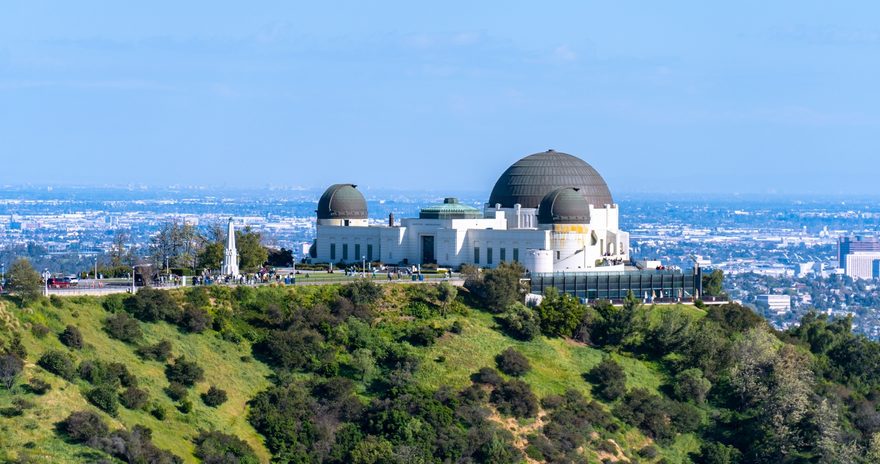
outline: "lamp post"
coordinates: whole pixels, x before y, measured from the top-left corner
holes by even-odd
[[[2,287],[5,283],[5,263],[0,263],[0,287]]]
[[[95,280],[98,280],[97,261],[98,261],[97,255],[94,259],[94,276]]]
[[[366,256],[362,256],[362,277],[366,277],[365,273],[366,271],[366,267],[365,262]]]

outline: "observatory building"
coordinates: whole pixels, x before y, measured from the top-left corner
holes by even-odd
[[[310,252],[313,262],[347,263],[380,261],[391,264],[433,264],[453,268],[466,264],[492,268],[503,262],[519,262],[532,273],[609,271],[622,270],[629,259],[629,233],[619,230],[619,210],[605,181],[595,169],[580,158],[565,153],[549,150],[524,157],[509,167],[498,179],[482,211],[448,197],[440,204],[422,208],[418,218],[405,218],[396,223],[392,215],[387,225],[369,226],[367,203],[355,184],[336,184],[329,187],[320,198],[317,210],[317,236]]]

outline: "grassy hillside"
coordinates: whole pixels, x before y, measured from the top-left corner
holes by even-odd
[[[79,362],[86,359],[123,362],[138,379],[139,386],[149,392],[151,400],[168,411],[168,417],[162,422],[146,411],[133,411],[121,407],[117,418],[101,413],[111,426],[130,428],[136,424],[145,425],[153,431],[153,442],[161,448],[171,450],[188,462],[195,462],[192,439],[200,429],[219,430],[234,434],[247,441],[264,461],[270,458],[259,436],[247,421],[245,403],[258,392],[268,387],[270,370],[264,363],[250,359],[250,347],[244,343],[231,343],[220,338],[217,333],[187,334],[167,323],[141,324],[144,334],[143,345],[165,339],[172,342],[174,357],[183,355],[198,362],[205,370],[205,380],[198,383],[189,395],[195,407],[189,414],[181,414],[163,391],[168,384],[164,372],[164,363],[142,360],[135,354],[133,346],[110,338],[101,326],[110,313],[103,309],[98,298],[78,297],[48,300],[20,310],[8,301],[0,301],[0,314],[7,321],[4,336],[7,340],[13,330],[21,335],[28,354],[22,381],[12,395],[8,390],[0,389],[0,409],[11,407],[13,396],[26,398],[34,404],[19,417],[0,417],[0,458],[11,459],[28,456],[35,462],[58,463],[77,463],[98,454],[86,447],[68,444],[55,430],[55,424],[68,416],[72,411],[85,409],[98,410],[89,405],[83,394],[90,386],[82,380],[71,383],[46,372],[34,363],[44,352],[54,349],[70,351]],[[82,350],[68,350],[55,337],[69,324],[79,327],[86,345]],[[197,396],[214,384],[227,391],[229,400],[218,408],[207,407]],[[26,393],[23,383],[34,376],[43,379],[52,384],[52,389],[43,396]],[[50,333],[40,338],[29,329],[35,324],[41,324],[50,328]]]
[[[510,462],[747,463],[880,462],[880,345],[852,335],[847,321],[808,316],[802,328],[778,333],[748,309],[734,304],[704,310],[689,306],[648,307],[631,300],[622,308],[598,302],[586,307],[570,297],[550,295],[533,310],[516,303],[518,280],[514,272],[507,285],[502,278],[461,291],[445,285],[378,286],[365,282],[339,286],[190,289],[176,292],[142,291],[135,297],[46,299],[21,310],[10,300],[0,300],[0,370],[26,351],[25,368],[10,390],[0,385],[0,462],[136,462],[107,444],[142,425],[153,431],[150,439],[137,442],[170,451],[184,462],[199,462],[198,452],[235,455],[247,462],[405,463]],[[44,369],[39,359],[47,352],[68,353],[78,366],[86,360],[124,364],[150,398],[146,405],[109,414],[93,394],[98,381],[86,371],[61,377]],[[170,397],[167,365],[194,360],[205,372],[187,394],[192,407]],[[77,411],[95,411],[111,432],[88,429],[85,438],[58,424]],[[104,322],[110,317],[136,318],[143,337],[126,343],[110,336]],[[173,350],[169,362],[144,359],[136,349],[168,340]],[[226,391],[227,401],[214,409],[199,397],[213,385]],[[77,327],[85,345],[79,348],[60,333],[68,326]],[[203,431],[222,431],[210,445],[197,445]],[[30,382],[45,380],[52,388],[41,395]],[[145,462],[172,462],[156,451]]]

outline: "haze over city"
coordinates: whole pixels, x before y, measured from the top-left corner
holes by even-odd
[[[862,1],[833,6],[827,2],[647,3],[560,2],[539,7],[531,3],[456,2],[427,6],[407,2],[263,3],[260,8],[229,2],[153,2],[139,6],[109,2],[26,2],[5,2],[0,18],[0,184],[106,185],[295,186],[319,188],[336,181],[355,181],[365,188],[436,189],[478,191],[518,157],[550,148],[578,155],[602,172],[614,192],[705,192],[711,193],[872,194],[879,163],[880,98],[874,87],[880,79],[878,3]]]

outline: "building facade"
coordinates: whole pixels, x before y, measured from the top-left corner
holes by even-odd
[[[369,226],[366,200],[353,184],[335,184],[326,190],[319,201],[317,212],[317,237],[311,251],[312,261],[328,263],[352,263],[364,261],[406,265],[429,264],[455,268],[467,264],[492,268],[503,262],[520,262],[531,272],[580,272],[620,270],[629,259],[629,234],[619,229],[619,211],[604,180],[595,169],[581,159],[564,153],[549,150],[522,158],[507,169],[496,183],[482,211],[460,203],[454,198],[446,198],[443,203],[423,208],[417,218],[403,218],[398,225],[391,216],[386,226]]]

